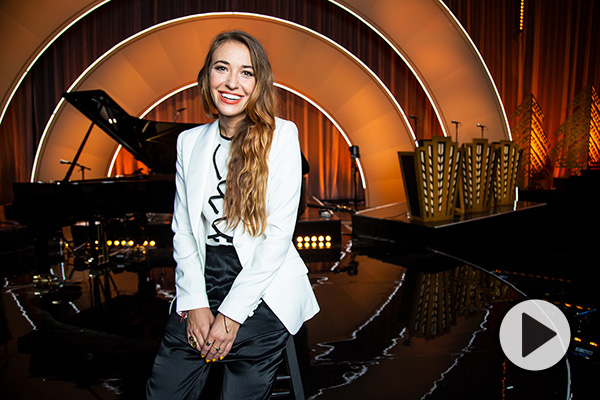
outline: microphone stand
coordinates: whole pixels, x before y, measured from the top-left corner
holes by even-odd
[[[82,180],[85,180],[85,170],[92,170],[89,168],[84,166],[77,163],[76,166],[79,167],[81,174]]]
[[[175,123],[179,117],[182,111],[186,110],[186,108],[181,108],[177,110],[176,109],[176,114],[172,122]]]
[[[414,123],[414,133],[417,138],[418,136],[418,134],[417,123],[419,119],[420,118],[414,115],[410,115],[409,118],[413,119]]]
[[[459,137],[458,133],[458,129],[461,124],[461,122],[454,120],[450,121],[454,124],[455,124],[456,137],[456,141],[458,144],[458,137]]]
[[[75,166],[79,168],[80,171],[82,176],[82,180],[85,180],[85,170],[91,170],[90,168],[80,164],[65,160],[60,160],[60,163],[63,164],[69,164],[71,165],[70,170],[72,170]]]
[[[65,176],[62,181],[64,183],[68,182],[75,167],[80,165],[76,163],[78,162],[77,161],[83,149],[83,148],[89,137],[93,127],[94,127],[94,123],[92,122],[86,134],[85,135],[83,140],[79,147],[74,159],[71,163],[70,161],[70,166]],[[83,168],[81,171],[83,177]]]
[[[484,136],[484,130],[488,127],[484,125],[483,125],[479,123],[478,122],[477,127],[481,128],[481,137],[483,140]]]
[[[353,197],[354,209],[357,210],[358,208],[358,172],[359,172],[358,168],[357,159],[360,158],[359,147],[357,146],[350,146],[351,168],[352,179],[353,193]]]

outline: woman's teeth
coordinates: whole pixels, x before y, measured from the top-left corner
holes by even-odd
[[[238,96],[230,94],[221,93],[221,96],[226,99],[229,100],[233,101],[237,101],[237,100],[241,99],[241,96]]]

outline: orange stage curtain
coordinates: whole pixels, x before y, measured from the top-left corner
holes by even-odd
[[[48,49],[30,71],[17,92],[0,127],[0,204],[12,201],[12,182],[29,180],[37,147],[45,126],[63,91],[95,60],[120,41],[152,25],[181,16],[214,11],[256,12],[289,20],[306,26],[329,37],[349,50],[369,66],[389,88],[406,113],[420,118],[417,135],[418,140],[440,134],[441,130],[422,90],[397,55],[374,33],[340,8],[325,0],[226,1],[206,0],[197,2],[142,0],[131,0],[126,2],[109,2],[71,28]],[[524,0],[524,29],[519,31],[520,0],[443,0],[463,25],[480,51],[496,84],[508,115],[512,113],[522,101],[533,93],[546,116],[543,127],[552,142],[554,133],[568,116],[567,103],[589,84],[600,90],[600,47],[595,43],[600,35],[600,2],[587,0]],[[300,99],[291,100],[287,93],[282,100],[286,111],[281,115],[298,123],[301,133],[301,143],[311,165],[308,194],[324,199],[338,199],[351,198],[348,145],[318,112]],[[196,102],[189,101],[180,121],[199,122],[190,112]],[[139,167],[123,160],[116,173],[126,173]],[[177,101],[164,112],[164,119],[171,120],[181,102]]]
[[[600,48],[597,44],[600,33],[600,2],[587,0],[523,0],[523,29],[519,30],[521,1],[467,0],[444,0],[465,28],[482,55],[496,84],[508,116],[526,99],[533,94],[537,100],[545,116],[543,126],[552,146],[557,143],[554,134],[569,115],[568,104],[585,88],[590,85],[600,89]],[[560,171],[554,170],[554,176],[560,175]]]

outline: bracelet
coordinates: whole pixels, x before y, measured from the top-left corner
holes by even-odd
[[[226,318],[227,318],[226,316],[222,314],[223,315],[224,325],[226,333],[230,333],[229,332],[226,322]]]

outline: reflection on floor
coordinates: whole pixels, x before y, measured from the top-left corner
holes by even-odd
[[[507,362],[499,346],[497,334],[502,316],[511,305],[523,299],[523,295],[509,283],[476,266],[439,254],[364,243],[349,243],[338,262],[310,262],[310,278],[322,308],[321,312],[307,323],[295,339],[305,394],[309,399],[532,399],[565,399],[569,390],[568,364],[564,361],[544,372],[526,373]],[[8,399],[58,398],[95,399],[143,399],[144,387],[174,291],[174,277],[167,250],[156,249],[147,262],[129,267],[94,271],[76,269],[68,263],[54,267],[51,278],[34,278],[34,272],[10,274],[5,280],[1,298],[2,308],[0,395]]]

